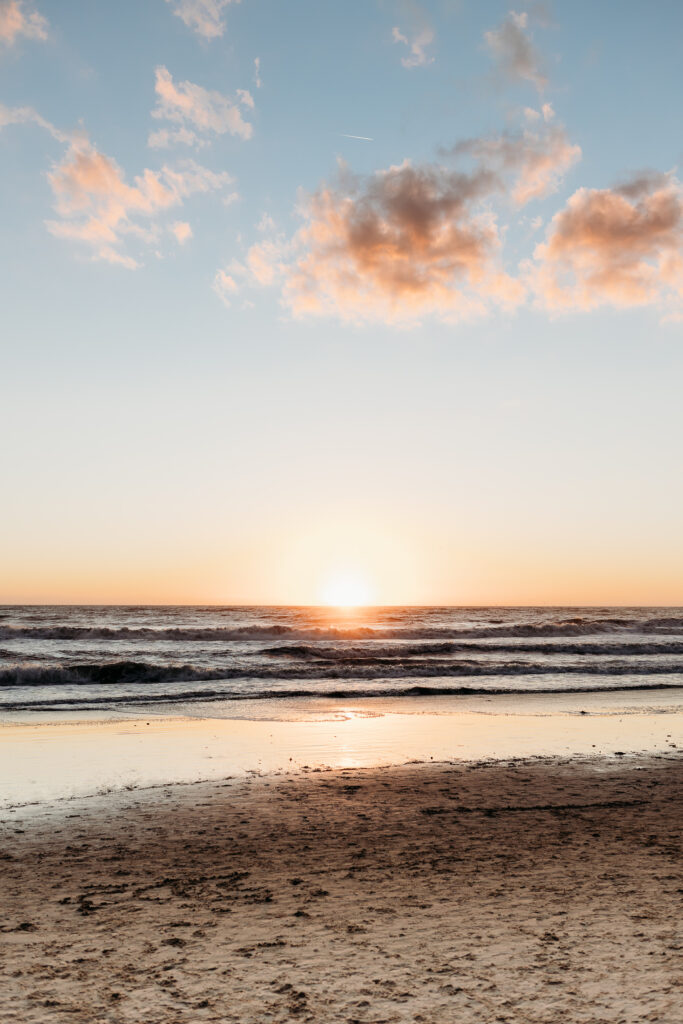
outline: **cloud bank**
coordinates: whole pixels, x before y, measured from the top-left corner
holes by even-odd
[[[658,306],[666,319],[683,319],[683,186],[672,174],[644,174],[615,188],[577,190],[549,223],[544,241],[511,273],[504,266],[502,249],[507,227],[500,225],[493,208],[496,200],[507,197],[517,206],[555,190],[562,172],[580,157],[579,147],[570,145],[562,129],[551,125],[546,132],[469,141],[454,147],[450,154],[475,156],[479,162],[467,173],[439,164],[412,165],[408,161],[365,177],[352,175],[343,164],[336,184],[324,184],[313,194],[302,197],[298,208],[304,224],[289,237],[274,233],[249,247],[244,261],[235,261],[217,273],[214,288],[227,303],[245,286],[277,286],[283,304],[295,317],[330,316],[345,322],[413,325],[429,317],[452,323],[502,307],[510,311],[532,296],[537,305],[553,313],[578,312],[605,305],[615,309],[646,305]]]
[[[506,229],[500,227],[494,205],[507,198],[516,208],[555,192],[567,170],[581,158],[580,146],[570,142],[563,127],[553,122],[553,108],[546,103],[540,111],[526,109],[527,126],[517,133],[463,141],[440,153],[445,162],[414,165],[408,161],[364,177],[354,175],[343,164],[337,181],[301,198],[298,208],[304,224],[288,239],[278,234],[250,246],[242,263],[235,261],[220,272],[213,285],[226,302],[244,285],[279,287],[283,303],[295,316],[326,315],[353,322],[386,322],[410,325],[430,316],[449,322],[482,314],[498,305],[511,309],[523,302],[527,294],[526,275],[512,275],[503,266],[502,251]],[[473,163],[467,171],[457,168],[463,160]]]

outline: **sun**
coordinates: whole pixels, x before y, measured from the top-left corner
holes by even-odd
[[[365,606],[371,603],[371,589],[367,580],[359,573],[352,571],[336,572],[329,577],[322,589],[322,603],[332,607],[343,608]]]

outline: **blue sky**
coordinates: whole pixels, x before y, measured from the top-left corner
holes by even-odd
[[[677,3],[607,2],[511,8],[497,3],[300,2],[164,0],[120,4],[82,0],[1,0],[0,10],[0,116],[3,375],[0,380],[1,468],[7,486],[0,600],[315,602],[331,572],[362,575],[375,599],[391,603],[683,602],[680,385],[683,207],[676,169],[683,154],[680,130],[682,7]],[[150,146],[150,134],[181,130],[190,141]]]

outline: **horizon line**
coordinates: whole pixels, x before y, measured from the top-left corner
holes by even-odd
[[[209,602],[189,603],[122,602],[68,602],[64,601],[50,602],[0,602],[0,607],[7,608],[31,607],[38,608],[63,607],[118,608],[214,608],[259,609],[279,608],[302,609],[322,608],[332,610],[404,609],[540,609],[581,609],[594,610],[602,608],[621,608],[625,609],[656,608],[683,609],[683,604],[657,603],[613,603],[603,602],[595,604],[571,603],[549,604],[502,604],[492,603],[470,604],[447,604],[442,603],[424,604],[399,603],[395,604],[382,604],[336,605],[325,603],[213,603]]]

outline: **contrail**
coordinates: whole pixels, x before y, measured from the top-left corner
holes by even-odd
[[[363,141],[375,141],[371,138],[354,135],[346,134],[344,133],[340,133],[341,137],[343,137],[351,139],[355,139]]]

